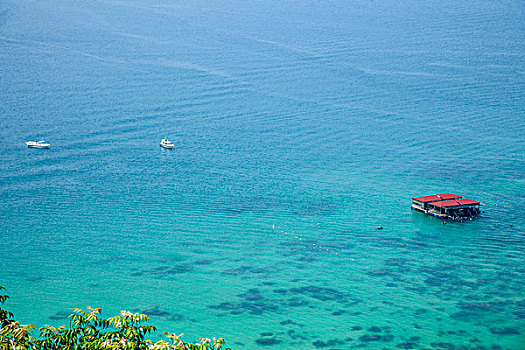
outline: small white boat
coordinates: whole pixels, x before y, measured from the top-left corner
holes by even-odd
[[[173,149],[175,147],[173,143],[167,139],[162,139],[160,143],[160,146],[167,149]]]
[[[48,149],[50,148],[50,144],[46,142],[43,139],[39,141],[31,141],[25,142],[29,149],[30,148]]]

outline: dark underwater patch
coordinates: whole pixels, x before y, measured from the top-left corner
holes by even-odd
[[[336,346],[345,344],[345,341],[343,341],[339,339],[331,339],[325,342],[318,340],[312,343],[316,348],[323,348]]]
[[[29,282],[39,282],[44,280],[44,278],[39,276],[34,276],[36,277],[29,277],[25,279]]]
[[[438,287],[442,286],[448,282],[449,278],[447,277],[431,276],[433,277],[429,277],[423,282],[426,284],[432,287]]]
[[[255,340],[256,344],[264,346],[271,346],[280,344],[283,341],[276,339],[278,338],[271,337],[273,338],[262,338]]]
[[[417,316],[420,316],[428,312],[428,310],[423,308],[422,308],[415,310],[414,314]]]
[[[455,348],[455,346],[454,345],[450,343],[445,343],[441,342],[439,343],[432,343],[430,344],[433,348],[443,350],[454,350]]]
[[[195,264],[198,265],[210,265],[214,262],[212,260],[206,259],[202,259],[204,260],[199,260],[195,261]]]
[[[170,315],[170,313],[166,311],[160,309],[160,306],[156,305],[150,308],[139,310],[134,310],[134,312],[138,312],[139,313],[144,314],[151,317],[166,317]]]
[[[520,333],[517,327],[500,327],[498,328],[490,328],[490,332],[493,334],[498,335],[519,335]]]
[[[289,292],[305,295],[311,298],[317,299],[323,301],[332,301],[343,302],[347,300],[345,294],[335,289],[331,288],[327,288],[315,286],[306,286],[304,287],[291,288]]]
[[[403,258],[389,258],[384,261],[384,265],[389,266],[393,266],[391,267],[397,266],[397,267],[406,265],[407,263],[407,259]]]
[[[71,314],[73,314],[73,311],[60,311],[48,317],[48,319],[55,321],[68,319]]]
[[[243,313],[249,313],[258,315],[269,312],[276,312],[281,308],[288,308],[305,307],[314,308],[310,300],[300,297],[302,295],[318,300],[325,301],[336,301],[347,305],[361,302],[361,300],[354,300],[350,302],[344,294],[334,289],[312,286],[287,289],[277,289],[272,292],[280,295],[291,294],[290,297],[283,299],[277,299],[267,298],[262,295],[261,291],[256,288],[252,288],[244,293],[237,295],[241,300],[240,302],[226,302],[216,305],[210,305],[209,308],[229,312],[234,315],[239,315]]]
[[[371,335],[366,334],[361,336],[358,339],[362,342],[367,342],[365,343],[371,342],[380,341],[382,337],[379,335],[375,335],[377,334]]]
[[[277,284],[278,283],[274,282],[266,281],[268,282],[263,282],[262,285],[267,286],[273,286]]]
[[[391,275],[393,274],[393,271],[389,269],[374,269],[376,270],[371,270],[366,273],[370,276],[379,277],[381,277]]]
[[[382,335],[377,333],[380,333],[384,331],[379,327],[375,326],[368,328],[368,331],[376,333],[376,334],[367,334],[363,335],[358,338],[361,342],[365,343],[374,342],[389,342],[393,340],[394,336],[391,334],[386,334]]]
[[[263,313],[270,312],[274,312],[278,310],[278,306],[272,305],[270,305],[266,303],[257,303],[251,304],[241,303],[241,307],[248,312],[255,315],[262,315]]]
[[[345,310],[337,310],[333,312],[332,311],[332,315],[337,316],[339,316],[347,313],[347,311]]]
[[[229,275],[238,276],[243,275],[249,272],[250,272],[251,267],[247,266],[240,266],[242,267],[229,269],[223,271],[222,274],[225,275]]]
[[[289,320],[282,321],[281,320],[280,325],[284,326],[291,325],[302,327],[305,325],[296,322],[292,320],[288,319]]]
[[[298,339],[304,340],[308,340],[311,338],[295,333],[297,332],[293,329],[291,329],[286,332],[286,333],[288,336],[295,340]]]
[[[251,288],[253,289],[250,289],[246,292],[238,295],[239,298],[250,301],[256,301],[264,299],[265,298],[261,295],[259,290],[255,288]]]
[[[97,261],[96,264],[97,265],[109,265],[115,262],[121,261],[126,259],[122,256],[109,256],[107,257]]]
[[[260,274],[267,273],[265,274],[273,273],[277,271],[277,268],[273,267],[265,267],[265,268],[249,266],[241,266],[241,267],[224,270],[222,273],[223,275],[240,276],[248,274]]]
[[[252,268],[250,272],[254,274],[258,274],[267,273],[275,272],[275,269],[267,268]]]
[[[501,302],[497,301],[499,302],[474,302],[468,303],[462,302],[458,303],[458,307],[461,309],[471,310],[478,311],[487,311],[492,313],[493,312],[502,311],[504,307],[506,304],[505,302]]]
[[[186,273],[194,269],[193,268],[192,266],[188,264],[181,264],[172,267],[166,266],[159,267],[149,270],[149,273],[155,276],[160,277],[166,277],[171,275],[182,274]]]
[[[390,334],[386,334],[382,336],[381,341],[384,342],[389,342],[394,340],[394,335]]]
[[[173,321],[180,321],[186,318],[182,315],[178,314],[173,314],[165,310],[162,310],[159,305],[156,305],[149,308],[143,309],[137,309],[131,310],[135,313],[145,314],[146,315],[150,317],[162,317],[168,320]]]
[[[420,273],[426,276],[424,283],[431,287],[437,287],[441,289],[438,293],[443,297],[443,295],[450,295],[453,293],[460,291],[465,292],[465,290],[475,290],[479,288],[479,286],[485,283],[474,282],[460,278],[455,271],[459,268],[457,265],[444,264],[440,264],[435,266],[424,266],[419,269]],[[446,298],[442,299],[446,301]]]
[[[261,333],[261,336],[264,337],[268,337],[273,336],[273,333],[271,332],[265,332]]]
[[[519,318],[520,319],[525,319],[525,309],[521,309],[521,310],[514,311],[513,314]]]
[[[404,288],[408,291],[415,292],[419,294],[423,294],[427,292],[427,288],[423,286],[409,286]]]
[[[285,289],[274,289],[273,292],[277,294],[286,294],[288,291]]]
[[[189,272],[193,270],[193,266],[189,264],[181,264],[173,266],[161,266],[150,269],[145,269],[130,273],[131,276],[141,276],[147,274],[151,275],[155,278],[164,278],[169,277],[174,275],[183,274]]]
[[[265,313],[271,312],[275,312],[279,310],[279,306],[262,301],[252,302],[244,301],[239,303],[224,302],[220,304],[216,305],[209,305],[208,308],[221,311],[225,311],[229,312],[234,315],[239,315],[245,313],[249,313],[253,315],[261,315]]]
[[[506,307],[508,303],[503,301],[496,301],[492,302],[471,302],[467,303],[463,302],[458,303],[459,311],[455,313],[450,315],[451,318],[469,321],[487,315],[493,315],[504,312]]]
[[[295,297],[291,298],[286,299],[285,304],[286,306],[293,307],[302,307],[310,305],[308,304],[310,303],[306,300]]]
[[[181,321],[185,319],[185,317],[184,315],[176,314],[170,314],[167,318],[168,320],[173,321]],[[195,320],[190,319],[190,321],[195,322]]]

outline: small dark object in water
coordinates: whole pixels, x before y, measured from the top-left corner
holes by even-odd
[[[448,224],[444,221],[441,223],[444,225]]]
[[[513,227],[513,224],[510,224],[510,227]]]
[[[383,228],[384,227],[380,226],[376,228],[379,230],[382,230]]]

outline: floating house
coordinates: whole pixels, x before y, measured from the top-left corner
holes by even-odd
[[[462,197],[451,193],[445,193],[443,194],[438,194],[412,198],[412,204],[411,208],[442,219],[456,220],[460,221],[474,217],[480,213],[480,202]]]

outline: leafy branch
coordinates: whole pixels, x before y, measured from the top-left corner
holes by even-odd
[[[195,344],[182,340],[183,334],[163,332],[169,341],[161,340],[155,342],[145,337],[156,331],[156,326],[145,324],[150,319],[147,315],[123,311],[118,315],[107,319],[100,317],[102,309],[88,307],[86,311],[79,309],[75,309],[73,314],[69,315],[69,327],[64,325],[57,327],[47,325],[39,329],[40,334],[37,339],[30,334],[35,330],[35,325],[23,325],[15,321],[13,313],[0,307],[0,350],[108,350],[232,350],[224,347],[226,341],[222,338],[199,338]],[[0,305],[4,305],[9,296],[0,293]],[[0,285],[0,292],[6,289]]]

